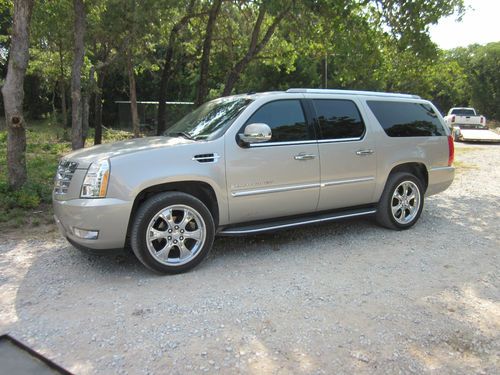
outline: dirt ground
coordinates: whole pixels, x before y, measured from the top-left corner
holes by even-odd
[[[235,373],[258,374],[347,374],[426,373],[487,374],[500,373],[500,146],[457,145],[458,172],[452,187],[444,193],[427,199],[422,217],[412,230],[399,232],[382,229],[369,220],[358,220],[314,226],[272,234],[241,238],[218,238],[209,258],[189,274],[162,277],[151,273],[131,256],[96,257],[82,254],[73,248],[50,227],[35,231],[27,227],[0,237],[0,333],[10,334],[74,373],[80,374]]]

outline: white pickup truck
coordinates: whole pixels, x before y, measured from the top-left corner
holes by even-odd
[[[500,136],[489,129],[486,125],[486,118],[481,115],[477,115],[475,108],[455,107],[449,110],[448,115],[444,118],[446,125],[450,128],[455,141],[486,142],[500,142]]]

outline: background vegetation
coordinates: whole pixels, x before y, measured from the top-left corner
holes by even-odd
[[[71,149],[71,127],[75,128],[72,110],[75,76],[81,80],[81,110],[82,144],[89,145],[133,135],[105,130],[115,127],[118,121],[117,100],[172,101],[193,101],[198,104],[221,95],[255,91],[281,90],[293,87],[320,87],[414,93],[433,101],[443,113],[453,106],[474,106],[489,119],[500,119],[500,42],[445,51],[439,49],[429,38],[428,28],[442,17],[455,13],[458,17],[465,11],[461,0],[146,0],[39,0],[34,3],[30,29],[30,59],[24,83],[24,114],[26,118],[28,181],[14,190],[8,183],[6,160],[7,134],[0,123],[0,217],[11,220],[9,215],[23,209],[35,210],[49,202],[52,179],[58,158]],[[0,87],[6,78],[13,19],[14,0],[0,0]],[[161,131],[175,119],[161,104],[153,125]],[[82,68],[75,70],[75,63],[78,59],[77,19],[84,19]],[[0,100],[0,114],[5,111]],[[134,129],[136,137],[140,129]]]

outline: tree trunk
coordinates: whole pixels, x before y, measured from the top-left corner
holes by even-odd
[[[169,41],[167,47],[160,84],[159,95],[159,101],[157,121],[157,126],[156,135],[162,135],[166,129],[166,104],[168,88],[172,70],[172,61],[174,52],[174,48],[178,35],[181,30],[189,21],[189,19],[193,17],[193,13],[195,1],[191,0],[188,6],[187,14],[183,17],[173,26],[169,36]]]
[[[68,122],[67,119],[67,114],[66,95],[65,84],[64,79],[60,79],[59,82],[59,86],[61,103],[62,121],[63,127],[66,127]]]
[[[216,22],[217,17],[219,13],[221,6],[222,0],[215,0],[210,10],[206,30],[205,37],[203,45],[203,50],[201,59],[200,64],[200,76],[196,98],[195,102],[196,106],[201,105],[206,99],[208,92],[208,77],[210,54],[213,36],[213,32]]]
[[[259,43],[258,39],[266,11],[266,3],[262,3],[260,7],[258,16],[253,30],[249,47],[244,57],[240,60],[235,65],[228,74],[225,83],[225,84],[222,96],[230,95],[241,74],[246,68],[253,58],[258,55],[269,42],[277,27],[289,11],[289,7],[285,8],[285,10],[277,16],[267,30],[261,41]]]
[[[84,4],[83,0],[73,0],[74,10],[74,55],[72,69],[71,89],[72,107],[72,149],[75,150],[84,147],[83,136],[83,123],[82,119],[83,115],[83,108],[81,88],[81,74],[84,58],[84,41],[86,17]]]
[[[102,90],[104,82],[104,77],[105,73],[103,69],[101,72],[98,72],[97,83],[97,89],[95,97],[95,111],[94,124],[95,128],[94,145],[102,144]]]
[[[133,133],[136,138],[140,136],[139,120],[137,104],[136,86],[134,69],[132,59],[130,52],[127,55],[127,66],[129,82],[130,104],[131,114]]]
[[[59,86],[61,102],[62,122],[64,127],[68,126],[67,115],[67,106],[66,95],[65,84],[64,63],[64,59],[62,46],[62,42],[60,39],[59,44],[59,59],[60,69]]]
[[[157,125],[156,134],[161,135],[165,132],[166,128],[166,105],[168,82],[169,84],[173,52],[173,48],[169,45],[167,48],[167,50],[164,64],[160,83],[159,94],[159,102],[157,120]]]
[[[29,29],[34,2],[34,0],[16,0],[14,3],[14,10],[11,41],[9,53],[8,68],[4,86],[2,88],[6,123],[7,127],[7,159],[8,183],[11,188],[16,189],[22,186],[27,181],[27,172],[25,155],[26,147],[26,136],[22,109],[24,96],[23,83],[29,59]]]
[[[95,66],[91,66],[89,74],[89,80],[87,90],[84,91],[82,97],[82,141],[84,146],[86,141],[88,134],[90,113],[90,99],[93,94],[95,90],[95,73],[96,69]]]
[[[89,94],[85,93],[82,98],[82,143],[84,148],[86,140],[86,139],[88,135],[89,121],[89,111],[90,107],[89,100]]]

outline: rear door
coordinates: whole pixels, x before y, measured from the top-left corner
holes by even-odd
[[[373,203],[376,180],[376,146],[369,128],[366,126],[356,102],[349,99],[329,99],[317,98],[310,101],[314,109],[316,123],[319,129],[318,134],[318,143],[320,156],[321,186],[318,210],[323,210],[355,206]]]
[[[313,127],[307,122],[301,99],[284,99],[265,103],[253,113],[239,131],[241,134],[246,125],[253,123],[266,123],[272,129],[272,137],[269,142],[252,144],[248,147],[239,146],[236,139],[226,138],[226,170],[230,218],[231,223],[245,222],[312,212],[316,209],[319,196],[319,153]]]

